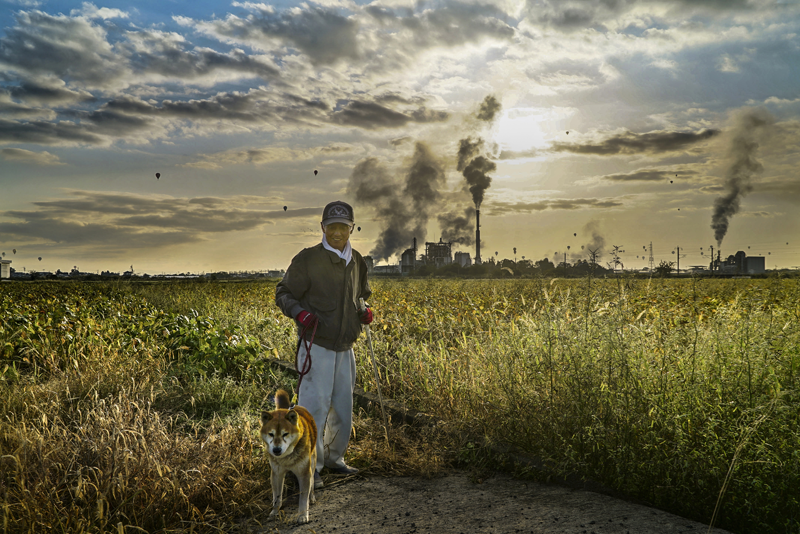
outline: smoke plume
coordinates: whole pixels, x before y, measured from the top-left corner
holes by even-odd
[[[441,232],[441,237],[443,241],[466,246],[471,246],[475,244],[475,230],[474,226],[475,218],[475,212],[473,208],[469,207],[463,211],[463,215],[456,211],[441,214],[437,216]]]
[[[354,169],[348,185],[348,192],[356,201],[373,209],[381,227],[381,232],[375,246],[370,253],[376,260],[384,260],[410,246],[414,237],[423,242],[426,236],[428,220],[436,209],[441,200],[440,188],[446,183],[443,166],[433,155],[427,145],[419,141],[404,173],[400,176],[393,176],[377,158],[368,158],[358,163]]]
[[[490,173],[496,170],[496,164],[488,158],[492,155],[487,151],[484,140],[477,136],[474,140],[471,136],[460,140],[457,156],[457,170],[462,173],[466,181],[476,209],[479,209],[483,201],[485,192],[491,184],[492,180]],[[488,95],[482,103],[475,118],[485,122],[491,123],[501,108],[499,101],[492,95]]]
[[[462,173],[466,181],[476,209],[480,209],[486,189],[491,185],[492,178],[487,174],[496,170],[496,164],[481,153],[484,148],[484,141],[479,138],[474,141],[470,138],[460,140],[459,145],[457,169]]]
[[[592,251],[596,252],[598,260],[602,256],[605,251],[606,244],[600,228],[600,222],[597,220],[591,220],[586,223],[582,229],[582,234],[589,237],[588,241],[581,250],[577,251],[573,259],[590,259]]]
[[[492,95],[487,95],[482,103],[476,116],[477,119],[487,122],[493,121],[495,116],[501,109],[501,105],[497,99]]]
[[[726,192],[723,196],[716,198],[714,203],[711,227],[714,231],[715,238],[719,247],[727,232],[731,217],[739,212],[742,198],[753,190],[752,177],[762,171],[763,167],[756,157],[759,146],[758,142],[764,134],[765,129],[775,123],[775,118],[764,108],[747,108],[736,112],[731,119],[732,126],[726,134],[728,141],[726,152],[726,168],[723,186]]]

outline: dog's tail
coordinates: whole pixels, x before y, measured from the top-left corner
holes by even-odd
[[[289,409],[291,405],[291,400],[289,394],[285,390],[279,389],[275,395],[275,400],[276,408],[281,409]]]

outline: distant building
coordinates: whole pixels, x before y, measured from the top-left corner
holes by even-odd
[[[744,251],[738,251],[735,255],[731,255],[726,259],[718,263],[718,272],[722,274],[740,275],[751,274],[760,274],[765,272],[765,258],[758,256],[747,256]]]
[[[393,265],[384,265],[374,266],[373,271],[371,271],[375,274],[400,274],[401,270],[400,269],[400,265],[395,264]]]
[[[12,262],[12,260],[8,260],[2,259],[0,262],[0,279],[10,279],[10,265]]]
[[[468,252],[456,252],[454,255],[454,262],[462,267],[470,267],[472,264],[472,260]]]

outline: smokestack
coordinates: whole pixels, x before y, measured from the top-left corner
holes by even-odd
[[[475,264],[477,265],[481,264],[480,247],[480,210],[476,208],[476,253]]]

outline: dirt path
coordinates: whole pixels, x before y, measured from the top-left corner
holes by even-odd
[[[516,480],[505,475],[497,475],[479,484],[474,484],[465,473],[455,472],[447,476],[435,479],[358,477],[332,484],[317,493],[317,503],[310,508],[310,524],[298,526],[291,522],[297,509],[297,497],[286,500],[284,507],[288,520],[265,528],[262,533],[298,534],[303,533],[334,534],[497,534],[516,533],[549,534],[647,534],[707,533],[708,526],[661,511],[592,492]],[[712,529],[713,534],[731,534],[721,529]]]

